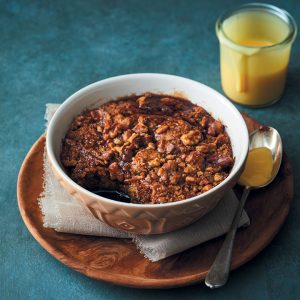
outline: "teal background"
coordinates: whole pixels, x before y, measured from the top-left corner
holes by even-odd
[[[19,214],[16,196],[16,184],[18,171],[27,151],[44,130],[44,111],[46,102],[61,102],[81,87],[104,78],[122,74],[141,72],[157,72],[175,74],[197,80],[221,92],[219,70],[219,50],[214,28],[217,17],[226,9],[244,2],[234,0],[226,1],[173,1],[169,0],[133,1],[31,1],[0,1],[0,154],[0,299],[187,299],[300,299],[300,189],[299,185],[300,175],[299,143],[300,125],[300,72],[299,37],[295,42],[292,52],[286,91],[281,101],[272,107],[254,110],[238,107],[260,121],[278,129],[283,139],[284,147],[293,166],[296,184],[295,197],[290,215],[279,234],[265,250],[249,263],[232,273],[228,284],[221,289],[211,291],[202,284],[173,290],[139,290],[121,287],[90,279],[64,266],[43,250],[28,232]],[[289,0],[271,2],[291,12],[298,23],[300,18],[300,2]]]

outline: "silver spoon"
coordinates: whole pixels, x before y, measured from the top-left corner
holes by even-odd
[[[268,127],[262,127],[250,134],[250,139],[249,150],[262,147],[268,148],[272,151],[273,167],[270,180],[261,186],[245,186],[243,192],[242,196],[234,216],[231,226],[219,251],[205,279],[205,284],[211,288],[217,288],[223,286],[228,280],[231,263],[232,251],[236,232],[245,203],[251,189],[256,189],[264,187],[270,184],[276,176],[280,167],[282,159],[282,143],[280,135],[274,128]]]

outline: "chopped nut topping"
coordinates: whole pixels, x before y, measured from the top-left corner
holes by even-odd
[[[224,178],[224,176],[220,174],[216,173],[214,176],[214,180],[215,182],[219,182],[223,180]]]
[[[137,99],[137,100],[139,107],[142,107],[146,102],[146,97],[144,96],[140,97]]]
[[[128,141],[130,143],[132,143],[134,140],[135,139],[138,137],[138,134],[134,133],[128,138],[127,142]]]
[[[185,180],[187,181],[185,182],[192,183],[196,183],[197,182],[197,178],[189,176],[187,176]]]
[[[139,123],[134,127],[133,126],[133,131],[137,133],[148,133],[148,129],[147,126],[143,125],[145,124]]]
[[[163,125],[159,126],[156,130],[156,133],[161,134],[165,132],[169,129],[169,126],[167,125]]]
[[[209,184],[207,185],[202,188],[202,192],[205,192],[213,188],[213,185],[211,184]]]
[[[156,149],[156,147],[154,143],[150,142],[147,147],[147,148],[152,149]]]
[[[153,159],[155,160],[151,160],[148,162],[149,166],[153,168],[153,167],[157,167],[160,166],[161,163],[159,159]]]
[[[190,145],[194,145],[198,144],[201,140],[202,139],[202,135],[200,131],[198,130],[192,130],[186,134],[182,135],[180,139],[181,139],[182,143],[187,146]]]
[[[103,188],[118,190],[126,192],[134,203],[163,203],[183,200],[205,192],[216,186],[227,177],[234,163],[230,141],[229,137],[221,121],[215,119],[201,107],[193,104],[189,101],[172,96],[148,94],[137,96],[132,96],[109,102],[96,109],[86,111],[74,118],[62,143],[61,162],[66,168],[71,178],[83,187],[93,191]]]
[[[121,145],[123,143],[121,139],[117,138],[113,138],[115,139],[113,140],[116,145]]]

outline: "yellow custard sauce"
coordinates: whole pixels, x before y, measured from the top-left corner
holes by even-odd
[[[255,38],[257,39],[244,39],[239,42],[241,45],[253,47],[261,47],[270,46],[274,44],[275,43],[271,41],[266,39],[259,39]]]
[[[260,147],[249,151],[244,171],[239,179],[238,183],[244,186],[256,187],[264,185],[271,179],[272,175],[273,165],[273,161],[272,154],[271,150],[265,147]]]
[[[257,4],[258,8],[253,5],[244,5],[245,9],[238,10],[225,19],[217,22],[217,33],[220,43],[220,66],[222,86],[225,94],[234,101],[244,105],[258,107],[270,104],[279,100],[284,90],[288,65],[290,56],[290,52],[293,39],[288,42],[285,42],[291,34],[291,27],[288,22],[275,13],[271,13],[271,10],[265,9],[264,5]]]

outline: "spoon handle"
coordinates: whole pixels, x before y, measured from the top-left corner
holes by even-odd
[[[242,196],[235,213],[232,223],[223,243],[205,279],[205,283],[208,287],[213,288],[217,288],[223,286],[227,282],[229,274],[231,262],[232,255],[232,251],[236,232],[245,203],[250,191],[250,187],[245,187]]]

